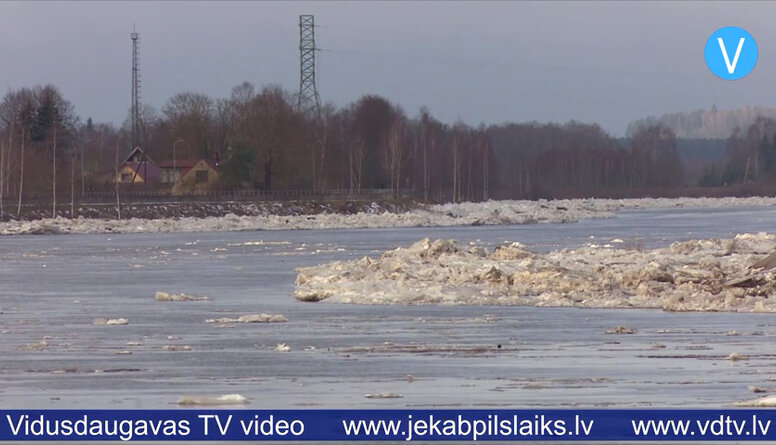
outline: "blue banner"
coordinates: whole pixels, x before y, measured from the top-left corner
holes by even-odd
[[[0,441],[213,441],[516,441],[776,441],[776,410],[522,410],[198,410],[0,410]]]

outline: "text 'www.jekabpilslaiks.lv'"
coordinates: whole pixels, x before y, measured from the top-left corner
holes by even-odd
[[[520,418],[516,415],[511,416],[489,415],[484,418],[468,419],[460,415],[454,418],[440,418],[430,415],[423,417],[415,417],[408,415],[406,419],[342,419],[342,425],[346,436],[366,436],[402,438],[407,441],[435,438],[450,438],[475,440],[486,438],[490,439],[501,438],[505,439],[516,438],[542,438],[584,436],[590,436],[595,420],[585,420],[576,415],[573,420],[557,419],[543,415],[536,415],[531,418]]]

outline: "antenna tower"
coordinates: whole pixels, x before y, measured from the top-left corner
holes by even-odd
[[[300,85],[298,99],[298,110],[303,113],[314,113],[315,119],[320,119],[320,99],[317,91],[315,69],[315,56],[316,48],[314,34],[314,15],[299,15],[300,41],[299,47],[300,53]]]
[[[140,34],[133,30],[131,34],[132,46],[132,98],[131,109],[132,131],[132,148],[137,147],[139,143],[140,109],[139,111],[140,88],[139,65],[139,58],[138,47]]]

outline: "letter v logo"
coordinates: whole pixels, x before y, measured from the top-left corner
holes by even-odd
[[[716,30],[707,40],[704,52],[705,61],[711,72],[722,79],[732,80],[741,79],[753,70],[757,61],[758,52],[755,40],[747,31],[737,27],[727,27]]]
[[[741,50],[746,39],[742,36],[739,40],[738,46],[732,64],[731,64],[723,39],[720,37],[717,38],[727,69],[729,74],[733,74],[737,65],[741,51]]]

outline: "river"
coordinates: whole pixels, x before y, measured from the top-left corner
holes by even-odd
[[[670,313],[653,310],[588,310],[568,308],[395,306],[364,306],[298,302],[292,296],[296,267],[375,254],[429,237],[496,244],[518,241],[538,251],[623,239],[625,246],[660,247],[674,241],[774,230],[775,207],[641,210],[620,212],[615,218],[587,220],[572,224],[423,228],[181,233],[9,236],[0,240],[0,408],[173,408],[181,395],[243,394],[254,408],[661,407],[731,407],[734,402],[757,397],[747,387],[776,388],[776,319],[770,314]],[[218,325],[204,323],[205,319],[258,313],[283,314],[287,323]],[[210,301],[156,302],[153,295],[157,290],[209,296]],[[127,317],[129,324],[121,326],[94,325],[92,319]],[[635,335],[610,335],[603,332],[617,324],[635,328]],[[188,346],[190,350],[167,351],[167,345]],[[290,346],[290,352],[275,352],[279,342]],[[735,351],[748,360],[726,360]],[[384,392],[396,398],[366,398]]]

